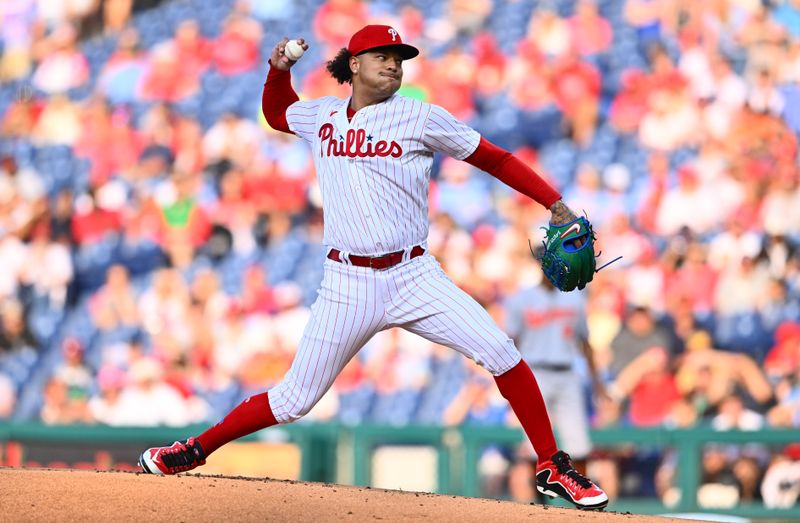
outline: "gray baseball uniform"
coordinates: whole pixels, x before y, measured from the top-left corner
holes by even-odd
[[[582,353],[580,346],[581,339],[588,339],[585,299],[581,292],[566,293],[537,286],[525,289],[510,297],[505,304],[506,322],[506,332],[515,340],[524,360],[530,365],[536,377],[558,436],[560,447],[576,459],[585,458],[591,450],[588,416],[581,378],[575,370],[575,363]]]

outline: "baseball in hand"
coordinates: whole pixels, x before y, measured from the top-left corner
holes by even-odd
[[[284,55],[292,61],[296,61],[300,59],[303,55],[305,51],[301,44],[296,40],[290,40],[285,44],[284,51]]]

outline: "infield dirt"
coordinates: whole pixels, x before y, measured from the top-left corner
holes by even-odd
[[[659,517],[597,512],[588,512],[491,500],[315,483],[197,475],[191,474],[165,477],[133,473],[67,470],[0,468],[0,522],[39,521],[68,521],[93,522],[97,521],[200,522],[351,522],[374,521],[401,522],[419,521],[442,522],[514,522],[518,521],[639,523],[677,521]]]

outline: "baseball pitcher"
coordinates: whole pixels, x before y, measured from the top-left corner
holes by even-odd
[[[455,349],[487,369],[516,414],[540,459],[537,469],[537,489],[548,496],[559,496],[583,509],[603,509],[609,500],[600,488],[575,470],[568,455],[557,448],[542,395],[530,367],[522,360],[512,340],[496,325],[487,312],[449,279],[427,248],[429,179],[435,151],[475,165],[551,210],[553,225],[580,223],[568,232],[580,237],[583,225],[562,201],[559,193],[513,155],[489,142],[441,107],[397,95],[403,79],[403,62],[418,56],[419,50],[403,42],[397,30],[386,25],[369,25],[355,33],[326,68],[338,82],[352,84],[352,94],[347,100],[329,96],[301,102],[291,85],[290,69],[295,62],[286,55],[288,39],[281,40],[272,51],[262,102],[263,113],[272,128],[301,137],[311,148],[324,205],[324,243],[327,249],[323,280],[292,366],[282,381],[266,392],[249,397],[217,424],[198,436],[166,446],[147,449],[140,457],[140,465],[148,473],[171,474],[191,470],[205,462],[206,457],[227,442],[272,425],[292,422],[304,416],[328,390],[343,367],[375,333],[399,326],[434,342]],[[308,45],[300,38],[290,46],[290,55],[299,58]],[[592,242],[587,230],[574,248]]]

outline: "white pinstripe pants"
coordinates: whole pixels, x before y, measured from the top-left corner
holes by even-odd
[[[434,257],[426,254],[382,271],[325,260],[324,277],[296,355],[290,369],[280,383],[268,391],[270,406],[278,422],[287,423],[297,420],[309,412],[330,387],[339,373],[347,363],[374,334],[390,327],[401,327],[439,344],[453,348],[475,361],[496,376],[504,373],[516,365],[521,358],[511,339],[498,327],[483,307],[450,280]]]

